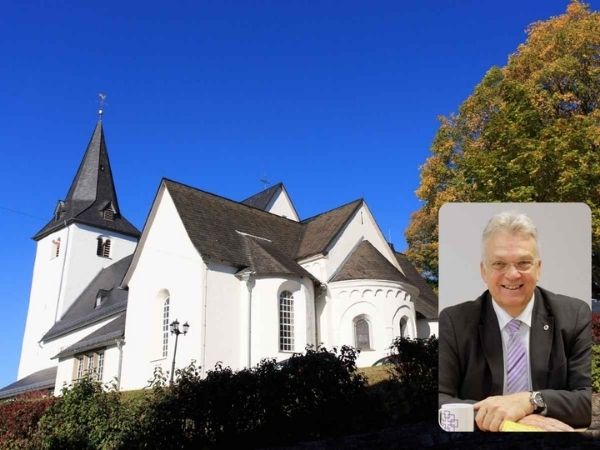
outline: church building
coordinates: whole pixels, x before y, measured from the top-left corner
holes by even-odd
[[[235,370],[255,365],[263,358],[286,359],[310,345],[323,345],[328,348],[350,345],[360,350],[357,366],[369,366],[389,354],[391,342],[397,336],[422,337],[437,334],[437,297],[403,254],[397,252],[385,239],[364,199],[358,199],[307,219],[300,218],[284,185],[279,183],[239,202],[168,179],[161,180],[142,232],[127,220],[119,206],[101,120],[99,120],[65,199],[57,203],[51,220],[33,238],[37,245],[30,298],[17,381],[0,390],[0,400],[33,390],[46,390],[58,394],[63,387],[86,375],[124,390],[145,388],[157,367],[170,372],[176,340],[169,327],[176,319],[187,333],[179,336],[175,367],[185,367],[194,359],[204,373],[220,363]]]

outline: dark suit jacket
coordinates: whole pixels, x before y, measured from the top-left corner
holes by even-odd
[[[548,408],[546,416],[558,419],[574,427],[588,427],[591,421],[591,310],[585,302],[577,299],[554,294],[537,286],[535,294],[530,335],[530,366],[533,391],[541,391]],[[489,291],[485,291],[477,300],[449,307],[441,312],[439,318],[440,337],[439,344],[439,404],[459,402],[473,403],[494,395],[502,395],[504,375],[501,334]]]

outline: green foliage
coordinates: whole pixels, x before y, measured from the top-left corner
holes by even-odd
[[[595,393],[600,393],[600,345],[593,345],[592,350],[592,391]]]
[[[304,355],[294,354],[284,363],[277,363],[273,360],[263,360],[253,368],[234,372],[229,368],[218,365],[203,378],[195,364],[176,372],[176,382],[171,388],[158,383],[153,386],[154,395],[146,408],[138,443],[141,447],[153,445],[163,448],[201,448],[217,446],[245,446],[271,445],[358,431],[364,426],[361,414],[365,409],[366,393],[364,377],[356,371],[354,350],[343,346],[340,351],[308,348]]]
[[[425,202],[421,209],[413,214],[406,235],[409,246],[407,255],[420,271],[432,281],[437,281],[438,210],[445,202],[454,201],[486,202],[493,201],[517,202],[536,201],[586,202],[593,211],[593,292],[595,298],[600,298],[600,16],[578,1],[572,1],[563,15],[529,26],[527,41],[510,57],[507,66],[491,68],[469,98],[461,105],[458,114],[442,120],[431,149],[432,155],[421,168],[421,183],[416,195]]]
[[[426,339],[395,338],[392,345],[392,371],[394,378],[398,385],[401,412],[400,416],[411,415],[410,420],[431,419],[437,410],[438,376],[438,339],[434,336]]]
[[[123,448],[128,438],[128,434],[133,424],[135,419],[130,410],[122,407],[119,392],[105,392],[99,383],[85,378],[75,383],[73,387],[63,389],[62,394],[46,412],[40,421],[36,436],[40,444],[40,448],[49,449],[110,449]]]

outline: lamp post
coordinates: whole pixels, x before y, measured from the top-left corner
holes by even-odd
[[[173,355],[172,368],[170,376],[170,383],[172,386],[174,379],[175,365],[178,340],[180,334],[186,335],[189,329],[189,325],[186,321],[183,325],[183,330],[179,330],[179,322],[176,318],[170,325],[170,330],[171,334],[175,334],[175,343]]]

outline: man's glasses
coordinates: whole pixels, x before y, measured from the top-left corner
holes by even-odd
[[[494,271],[498,272],[503,273],[507,272],[513,265],[518,272],[527,272],[533,268],[537,260],[522,260],[524,261],[519,261],[515,263],[509,263],[502,261],[495,261],[490,264],[490,266]]]

